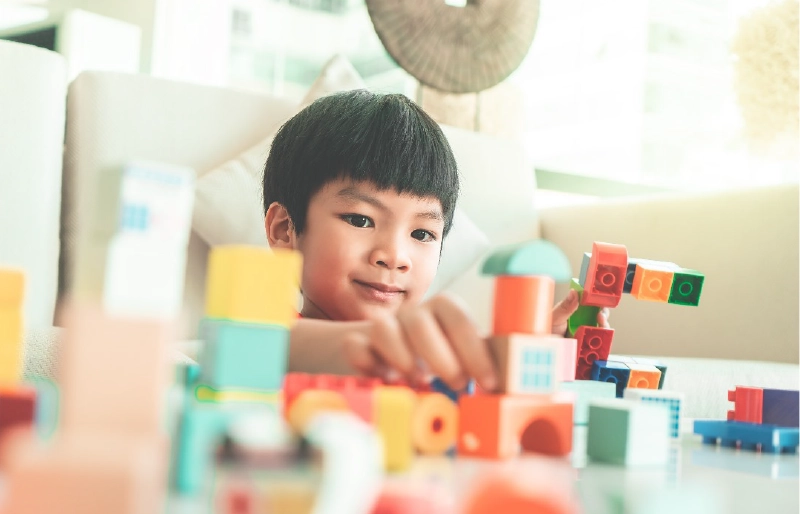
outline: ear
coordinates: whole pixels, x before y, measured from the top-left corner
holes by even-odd
[[[271,248],[297,249],[296,240],[296,235],[292,221],[286,208],[281,204],[277,202],[273,202],[269,207],[265,216],[265,227],[268,243]]]

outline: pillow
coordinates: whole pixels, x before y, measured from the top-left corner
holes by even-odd
[[[263,141],[217,168],[204,174],[197,180],[192,225],[193,230],[210,245],[236,244],[267,245],[263,223],[262,188],[263,168],[276,130],[268,135]],[[327,63],[297,108],[297,113],[317,99],[335,92],[366,88],[365,84],[357,72],[345,57],[336,55]]]
[[[457,207],[454,213],[452,228],[444,241],[441,259],[436,276],[425,297],[430,297],[445,289],[480,259],[486,256],[491,247],[490,241],[484,232],[480,230],[462,210]]]

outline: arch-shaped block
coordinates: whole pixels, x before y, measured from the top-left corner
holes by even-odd
[[[482,274],[495,276],[500,275],[541,275],[550,277],[557,282],[568,282],[572,277],[571,267],[566,256],[560,248],[551,242],[541,239],[508,246],[499,249],[487,258],[482,267]]]

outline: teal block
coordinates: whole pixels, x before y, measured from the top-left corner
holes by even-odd
[[[549,276],[557,282],[568,282],[572,275],[571,267],[566,256],[559,247],[548,241],[540,239],[533,241],[501,247],[487,258],[482,267],[482,274],[494,276],[503,275],[523,276],[538,275]]]
[[[587,435],[587,456],[594,461],[622,465],[664,465],[668,462],[670,438],[669,429],[669,412],[664,406],[623,400],[603,400],[592,400],[589,406],[589,415]]]
[[[592,380],[576,380],[574,381],[567,381],[559,383],[559,390],[566,391],[570,391],[576,393],[576,400],[574,406],[573,423],[576,425],[586,425],[588,422],[589,401],[599,398],[608,398],[612,399],[616,397],[616,384],[608,382],[600,382]]]
[[[286,370],[288,354],[289,332],[286,328],[272,325],[236,322],[227,320],[205,318],[202,323],[201,333],[205,343],[200,361],[201,371],[201,382],[216,389],[229,388],[263,390],[277,390],[281,387]]]

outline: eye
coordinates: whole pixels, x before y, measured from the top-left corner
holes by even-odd
[[[370,218],[366,216],[355,214],[348,214],[340,216],[344,221],[353,226],[359,228],[369,228],[374,226],[374,222]]]
[[[436,236],[431,232],[426,230],[420,229],[416,229],[411,234],[412,238],[422,242],[427,242],[436,241]]]

